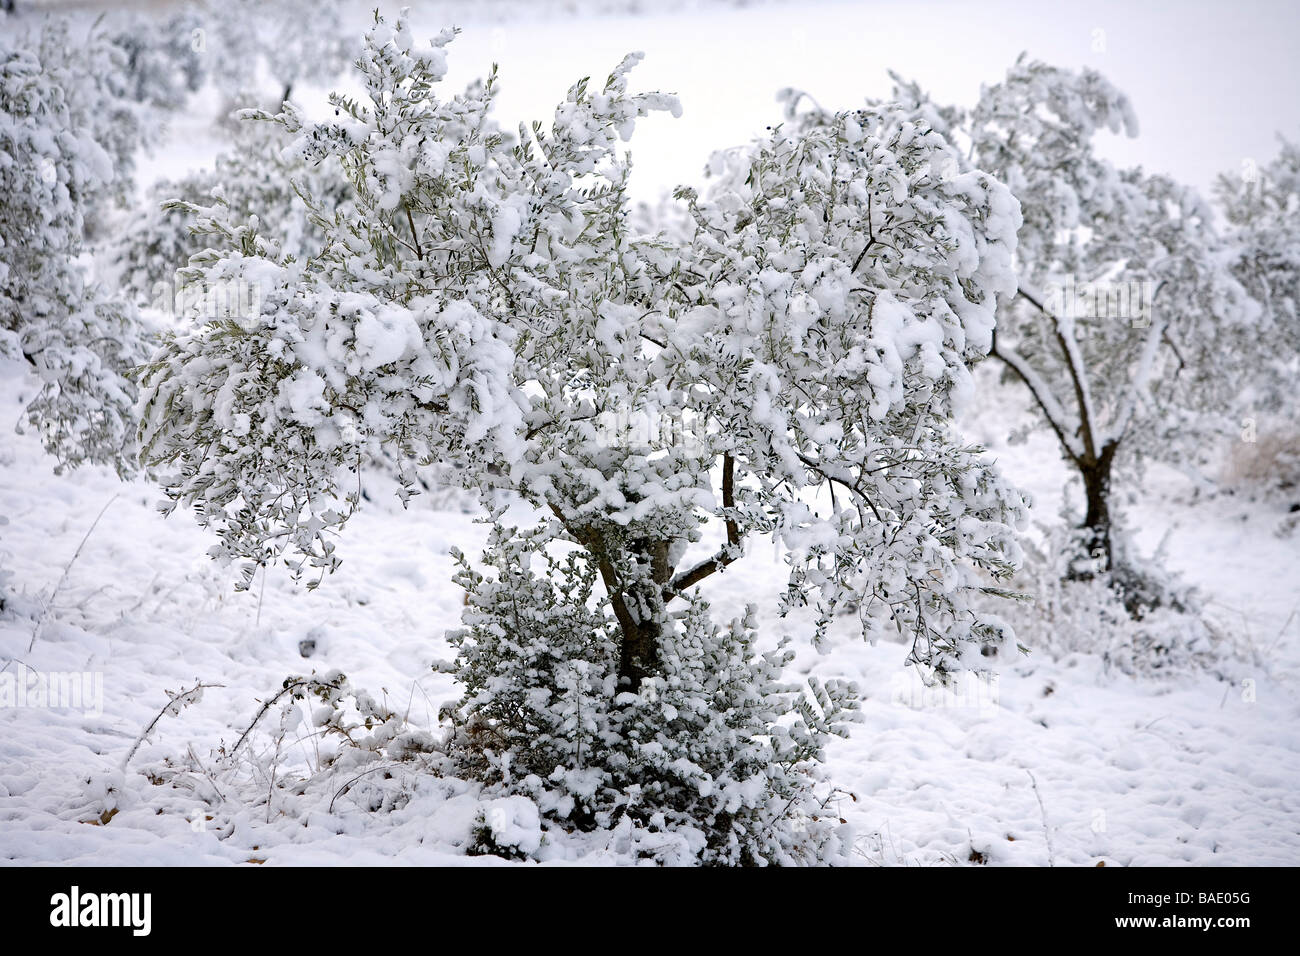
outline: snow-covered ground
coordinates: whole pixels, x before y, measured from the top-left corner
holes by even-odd
[[[417,498],[407,512],[383,494],[347,529],[343,568],[314,592],[305,591],[277,569],[244,594],[204,554],[211,543],[184,513],[161,518],[154,489],[91,468],[58,478],[32,437],[16,437],[0,451],[0,513],[9,516],[0,540],[16,601],[0,623],[0,654],[18,674],[94,674],[81,708],[21,706],[0,710],[0,861],[138,864],[381,862],[483,862],[463,854],[476,803],[405,767],[413,798],[397,810],[370,812],[345,791],[326,814],[327,793],[309,815],[285,814],[252,786],[218,796],[191,772],[175,788],[150,782],[168,762],[210,765],[215,747],[229,746],[288,675],[337,669],[423,729],[455,690],[430,664],[450,654],[443,632],[458,623],[462,593],[451,583],[450,545],[472,552],[482,533],[470,515],[435,511]],[[826,656],[804,651],[796,665],[861,682],[866,720],[829,752],[840,815],[854,827],[860,862],[882,864],[952,863],[1110,865],[1300,863],[1300,558],[1300,540],[1272,535],[1285,509],[1221,496],[1188,504],[1186,479],[1167,473],[1152,479],[1131,512],[1146,541],[1172,529],[1169,561],[1203,588],[1224,623],[1259,654],[1222,677],[1190,675],[1144,681],[1106,672],[1099,657],[1080,655],[1056,663],[1041,652],[1002,670],[997,682],[938,697],[907,680],[901,645],[866,646],[845,629]],[[799,627],[773,613],[784,569],[761,544],[707,588],[724,614],[758,597],[769,637]],[[1007,472],[1051,514],[1064,478],[1049,444],[995,445]],[[200,682],[223,685],[159,724],[125,769],[121,765],[136,739],[174,693]],[[0,417],[17,419],[24,378],[5,367]],[[309,737],[285,761],[311,762]],[[269,735],[253,745],[264,760],[274,753]],[[594,846],[583,862],[613,859]],[[299,653],[305,639],[317,642],[310,660]]]
[[[10,434],[32,382],[20,365],[0,365],[0,568],[10,603],[0,619],[0,678],[44,685],[51,675],[89,675],[81,707],[50,707],[29,699],[0,709],[0,863],[154,864],[501,863],[464,854],[477,805],[473,794],[408,765],[388,767],[399,804],[374,810],[346,774],[303,795],[283,791],[271,776],[314,765],[317,742],[302,725],[287,735],[279,758],[265,725],[250,740],[242,776],[204,777],[289,675],[338,670],[420,728],[429,729],[456,688],[430,665],[451,653],[444,633],[459,622],[462,594],[451,582],[453,545],[473,555],[484,533],[469,514],[436,510],[419,497],[404,512],[376,478],[373,499],[346,530],[341,570],[309,593],[278,567],[237,595],[235,570],[216,567],[205,554],[212,542],[183,511],[163,519],[156,489],[91,468],[56,477],[36,438]],[[846,624],[825,656],[803,650],[798,667],[860,682],[865,721],[829,751],[835,808],[854,831],[858,863],[884,865],[975,863],[1026,865],[1300,864],[1300,534],[1276,535],[1287,504],[1193,494],[1186,478],[1155,468],[1126,511],[1147,552],[1167,536],[1167,563],[1200,587],[1235,654],[1219,671],[1142,680],[1115,673],[1090,654],[1055,661],[1041,649],[1003,668],[997,681],[942,698],[909,681],[900,644],[864,645]],[[777,86],[798,80],[854,102],[870,90],[843,74],[786,77],[775,40],[771,57],[748,55],[753,78],[700,64],[717,37],[779,37],[793,5],[707,9],[689,30],[680,4],[658,17],[634,17],[626,5],[610,4],[584,30],[583,51],[541,56],[565,36],[562,4],[551,19],[525,24],[496,10],[479,39],[465,36],[466,77],[494,54],[507,70],[503,110],[531,111],[534,91],[551,101],[574,76],[612,64],[630,46],[650,49],[643,83],[682,91],[688,128],[644,145],[652,183],[691,179],[710,147],[745,138]],[[897,18],[888,34],[860,8],[828,4],[783,46],[808,62],[854,62],[818,44],[885,46],[896,58],[871,64],[872,77],[893,65],[957,99],[970,99],[976,88],[950,72],[933,81],[924,60],[903,57]],[[967,430],[996,451],[1009,477],[1033,496],[1039,519],[1055,520],[1065,475],[1047,435],[1010,447],[999,414],[1012,399],[988,382]],[[759,541],[745,559],[705,585],[721,616],[757,600],[768,640],[804,623],[774,614],[786,570]],[[141,162],[141,183],[203,164],[219,145],[210,126],[215,104],[201,97],[162,147]],[[214,683],[198,701],[162,718],[127,763],[134,744],[176,691]],[[1219,151],[1212,166],[1175,168],[1197,184],[1239,158]],[[568,854],[575,863],[618,860],[617,847],[589,845]],[[1027,44],[987,50],[990,80]],[[1080,62],[1104,54],[1079,20]],[[1109,30],[1111,63],[1123,61],[1125,29]],[[1297,121],[1294,101],[1275,109],[1282,126]],[[941,16],[934,4],[903,14],[898,17]],[[733,106],[726,118],[710,112],[710,98]],[[1176,167],[1187,158],[1174,147],[1161,165]],[[1149,143],[1175,142],[1148,123]],[[673,145],[683,140],[700,144],[698,157]],[[1295,69],[1294,57],[1277,56],[1278,70]],[[1047,636],[1021,633],[1032,651]],[[704,118],[691,120],[693,90]],[[655,46],[668,61],[656,76]],[[439,18],[421,11],[426,29]]]

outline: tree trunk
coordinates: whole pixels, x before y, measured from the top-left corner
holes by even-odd
[[[642,679],[650,674],[658,660],[658,651],[661,632],[661,624],[657,617],[640,614],[630,623],[619,620],[622,635],[618,678],[619,692],[630,692],[635,693],[639,690]],[[616,595],[613,600],[643,606],[646,595],[623,592]]]
[[[1082,478],[1086,497],[1086,513],[1081,529],[1084,533],[1084,545],[1088,559],[1101,561],[1101,571],[1110,572],[1114,567],[1114,560],[1110,506],[1110,486],[1112,465],[1116,445],[1108,445],[1097,460],[1077,463]],[[1089,571],[1076,575],[1083,578],[1091,577],[1093,572]]]
[[[638,692],[643,678],[651,673],[658,662],[660,640],[665,612],[664,588],[671,578],[673,570],[668,561],[670,541],[637,539],[631,543],[630,556],[642,572],[639,579],[624,587],[609,587],[610,594],[621,633],[620,658],[618,680],[619,692]],[[612,575],[606,575],[607,585],[614,583]]]

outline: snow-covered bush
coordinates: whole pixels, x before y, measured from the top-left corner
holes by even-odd
[[[987,609],[1005,617],[1032,654],[1045,654],[1059,661],[1075,654],[1097,655],[1109,671],[1136,677],[1174,677],[1197,671],[1221,669],[1228,662],[1229,650],[1208,620],[1195,590],[1162,567],[1159,554],[1148,561],[1129,550],[1121,551],[1111,575],[1071,573],[1085,530],[1061,525],[1038,527],[1038,543],[1026,536],[1024,564],[1008,584],[1025,596],[1010,606],[1004,601]],[[1120,534],[1115,541],[1130,550],[1129,540]]]
[[[134,388],[125,375],[144,355],[142,328],[133,307],[114,300],[88,279],[79,260],[92,221],[102,216],[109,201],[129,191],[132,156],[139,134],[133,105],[121,99],[120,51],[96,33],[83,43],[73,43],[65,24],[55,19],[27,38],[0,39],[0,355],[27,361],[41,385],[25,414],[62,466],[90,462],[111,463],[122,472],[134,466]]]
[[[132,212],[106,253],[119,287],[137,305],[172,311],[177,292],[176,272],[188,263],[189,257],[204,248],[203,242],[192,235],[189,213],[183,208],[165,206],[174,199],[211,199],[207,176],[191,176],[180,181],[160,180],[149,187],[144,203]]]
[[[466,691],[451,712],[453,727],[446,747],[463,774],[513,795],[527,795],[543,818],[563,828],[611,830],[621,822],[640,839],[643,853],[662,862],[698,861],[718,865],[810,863],[842,856],[834,821],[815,791],[825,741],[855,716],[854,688],[841,682],[811,682],[806,695],[780,678],[793,653],[785,648],[758,654],[752,621],[734,621],[724,629],[709,621],[707,603],[697,596],[671,618],[660,638],[659,665],[635,693],[619,690],[619,643],[616,623],[591,603],[599,573],[588,555],[574,550],[562,561],[544,552],[539,536],[522,536],[497,524],[485,554],[492,576],[473,570],[461,554],[457,581],[467,592],[466,628],[451,635],[458,659],[451,667]],[[529,570],[530,556],[546,562],[545,574]]]
[[[1270,323],[1267,353],[1259,356],[1240,400],[1243,416],[1226,464],[1224,479],[1234,489],[1266,494],[1293,493],[1300,485],[1300,428],[1283,412],[1294,404],[1296,378],[1300,373],[1300,145],[1282,138],[1278,154],[1263,166],[1249,161],[1238,172],[1218,177],[1215,194],[1231,227],[1231,267],[1235,275],[1261,305]]]
[[[217,157],[212,168],[193,173],[177,181],[162,180],[151,186],[148,199],[124,225],[108,254],[119,284],[138,304],[170,312],[181,309],[179,300],[190,294],[176,274],[209,245],[209,236],[194,233],[193,210],[196,204],[214,203],[223,208],[223,217],[237,223],[256,215],[261,236],[275,242],[283,255],[305,260],[322,251],[326,232],[317,221],[319,217],[349,216],[351,185],[335,164],[307,162],[285,148],[293,143],[280,124],[244,118],[233,125],[231,150]],[[457,487],[454,462],[437,462],[403,467],[386,448],[369,450],[365,468],[407,483],[411,491],[423,494],[432,507],[465,510],[474,501]]]
[[[219,812],[241,818],[249,809],[269,823],[277,817],[306,820],[317,814],[331,813],[340,800],[376,812],[400,809],[411,796],[406,784],[409,769],[424,775],[445,769],[446,759],[434,752],[435,740],[428,732],[410,727],[404,715],[397,714],[351,683],[340,671],[290,676],[263,701],[235,739],[225,741],[201,760],[191,747],[183,758],[168,754],[150,762],[147,749],[135,766],[153,782],[189,792],[206,808],[209,821]],[[202,700],[204,690],[215,685],[198,682],[192,688],[166,692],[168,702],[143,729],[112,774],[87,780],[85,809],[95,817],[118,808],[122,801],[133,799],[121,776],[163,722]],[[228,825],[228,818],[213,823],[215,829]]]
[[[302,713],[295,703],[304,701],[309,704],[310,722],[318,764],[311,769],[315,774],[331,768],[347,771],[364,764],[374,755],[400,757],[412,748],[412,738],[404,735],[406,726],[404,719],[376,701],[368,692],[354,687],[344,674],[336,670],[322,675],[296,675],[285,679],[279,692],[262,705],[253,721],[232,745],[226,757],[227,766],[235,766],[241,755],[241,747],[265,715],[275,713],[275,726],[281,734],[289,734],[302,720]]]
[[[1216,182],[1215,193],[1233,230],[1233,258],[1231,264],[1234,272],[1271,317],[1282,347],[1278,352],[1284,367],[1294,371],[1294,361],[1300,350],[1300,182],[1300,144],[1282,138],[1277,156],[1262,166],[1252,163],[1236,173],[1221,175]]]
[[[134,99],[127,54],[98,23],[83,37],[65,19],[49,18],[25,31],[0,41],[0,50],[7,61],[6,110],[30,133],[30,123],[38,116],[47,130],[58,130],[60,159],[44,143],[33,156],[23,153],[17,139],[15,156],[36,161],[44,176],[49,174],[48,162],[54,162],[59,186],[68,188],[78,206],[87,238],[99,239],[111,228],[113,211],[134,199],[136,153],[153,135],[150,109]],[[58,170],[59,162],[81,164],[83,170]],[[30,71],[35,63],[35,79]]]
[[[1247,433],[1248,440],[1239,439],[1231,444],[1221,476],[1223,483],[1232,490],[1268,497],[1279,497],[1293,502],[1300,501],[1300,427],[1294,422],[1275,417],[1254,424]]]
[[[333,96],[336,119],[312,125],[290,104],[278,117],[303,161],[338,164],[351,186],[351,212],[316,218],[327,238],[320,254],[289,257],[256,218],[234,219],[226,206],[191,206],[197,227],[223,245],[192,258],[182,277],[214,295],[230,284],[259,287],[255,301],[167,337],[142,376],[142,457],[162,470],[168,510],[184,503],[220,538],[213,556],[244,562],[245,587],[258,565],[282,557],[318,581],[338,564],[336,533],[361,502],[357,473],[377,448],[403,461],[455,461],[468,488],[509,491],[536,510],[539,538],[575,545],[602,585],[590,611],[601,619],[590,645],[584,694],[601,693],[619,735],[598,758],[615,775],[619,753],[643,761],[597,790],[596,814],[643,775],[644,819],[704,835],[690,850],[717,861],[801,859],[784,836],[752,833],[756,821],[776,822],[774,794],[800,795],[803,777],[784,740],[760,745],[746,734],[787,725],[798,748],[821,734],[791,696],[772,688],[781,658],[748,654],[749,628],[715,629],[695,588],[739,559],[753,534],[772,534],[792,566],[783,610],[817,604],[816,642],[843,601],[857,600],[864,635],[898,632],[912,640],[909,661],[939,677],[988,663],[980,648],[1015,640],[974,613],[973,596],[1014,569],[1023,504],[982,451],[959,438],[951,414],[973,391],[968,365],[988,351],[999,297],[1013,294],[1018,205],[1002,184],[978,170],[940,178],[957,153],[916,111],[887,106],[840,115],[798,134],[781,130],[719,159],[717,182],[707,195],[681,189],[692,223],[684,237],[636,235],[628,229],[630,160],[619,145],[641,116],[678,107],[672,96],[627,92],[630,56],[602,84],[575,83],[548,129],[539,122],[508,136],[491,119],[496,74],[443,101],[433,91],[445,73],[450,30],[421,50],[404,19],[374,26],[359,61],[363,99]],[[477,667],[492,695],[515,688],[518,654],[539,654],[535,640],[499,627],[486,658],[461,657],[467,680]],[[643,700],[653,686],[678,709],[662,753],[739,782],[720,805],[696,771],[657,763],[656,751],[633,747],[666,721]],[[547,634],[585,617],[572,599],[555,608],[554,584],[521,579]],[[484,747],[468,718],[493,706],[478,695],[465,702],[466,746]],[[688,552],[712,528],[724,540],[690,562]],[[624,426],[637,419],[669,424],[647,435]],[[490,588],[470,616],[500,609]],[[534,784],[510,777],[511,796],[530,796]],[[756,778],[748,771],[774,752],[779,760]],[[580,785],[566,777],[557,799]]]
[[[139,316],[131,306],[104,298],[103,289],[78,287],[74,279],[67,284],[68,299],[51,303],[49,312],[33,311],[16,336],[19,351],[32,365],[40,387],[25,409],[27,423],[40,434],[46,450],[57,459],[56,472],[85,463],[108,464],[124,475],[135,469],[135,388],[128,375],[148,354],[143,341],[144,330]]]

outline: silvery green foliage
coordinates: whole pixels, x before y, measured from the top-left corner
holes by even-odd
[[[445,747],[465,776],[486,782],[492,789],[531,799],[543,820],[561,829],[613,830],[660,864],[787,865],[832,861],[848,852],[839,837],[836,816],[813,788],[825,779],[820,765],[825,741],[856,718],[856,688],[844,682],[811,680],[806,689],[784,683],[781,676],[794,654],[785,647],[758,654],[752,620],[734,621],[724,629],[710,622],[707,603],[696,595],[671,620],[663,635],[659,665],[635,693],[619,692],[617,629],[608,615],[590,606],[599,573],[588,555],[575,550],[562,560],[544,551],[545,534],[520,533],[496,523],[484,554],[490,573],[476,572],[459,552],[457,581],[468,593],[465,628],[451,636],[458,653],[454,670],[466,690],[451,711],[453,723]],[[530,560],[545,566],[539,574],[529,568]]]
[[[0,40],[0,54],[5,60],[5,111],[16,158],[33,159],[43,177],[51,175],[45,162],[61,155],[79,168],[58,171],[56,188],[69,190],[79,208],[84,231],[91,236],[102,230],[110,205],[123,203],[132,197],[136,151],[146,139],[145,112],[131,97],[125,53],[97,25],[86,36],[76,35],[67,19],[49,18],[37,25],[16,31]],[[62,130],[63,134],[36,135],[34,126],[39,119],[47,131]],[[52,136],[61,141],[56,144],[43,142]]]
[[[291,141],[279,124],[246,119],[236,126],[230,150],[217,157],[211,169],[193,173],[177,181],[161,180],[151,187],[148,200],[123,227],[110,252],[121,283],[139,303],[172,310],[175,296],[184,292],[176,281],[176,272],[187,265],[190,257],[207,248],[207,238],[192,232],[194,204],[224,207],[223,216],[235,223],[256,215],[263,239],[276,243],[281,254],[303,260],[322,250],[326,232],[312,220],[316,216],[345,212],[349,185],[336,165],[303,162],[299,157],[282,155]],[[316,209],[304,201],[297,185],[312,198]]]
[[[1254,304],[1224,267],[1226,247],[1206,203],[1190,188],[1140,169],[1121,170],[1096,155],[1092,143],[1100,129],[1137,135],[1137,124],[1127,97],[1090,69],[1076,73],[1020,59],[1002,83],[987,87],[967,119],[973,162],[1001,173],[1027,209],[1017,259],[1021,294],[1004,312],[997,352],[1042,395],[1039,407],[1059,434],[1068,457],[1098,460],[1108,447],[1123,446],[1124,455],[1175,458],[1191,450],[1162,441],[1124,439],[1137,430],[1167,433],[1169,422],[1222,408],[1226,390],[1236,385],[1220,351],[1242,328],[1253,332]],[[1128,313],[1108,314],[1100,302],[1072,310],[1050,302],[1049,286],[1064,291],[1067,276],[1079,283],[1137,283],[1151,299],[1130,304]]]
[[[188,207],[216,247],[192,258],[182,278],[208,296],[189,316],[196,324],[167,338],[141,376],[143,458],[160,469],[170,509],[184,503],[220,538],[214,556],[245,562],[245,587],[257,565],[277,557],[324,574],[336,567],[335,534],[360,502],[359,472],[369,458],[456,462],[467,487],[515,493],[542,515],[541,540],[578,546],[582,565],[533,579],[501,534],[488,555],[511,583],[472,598],[499,618],[483,641],[462,644],[464,673],[477,689],[462,714],[486,713],[481,748],[502,716],[493,696],[526,686],[540,698],[564,688],[619,723],[600,760],[613,760],[664,722],[662,711],[640,710],[635,698],[660,683],[684,723],[668,750],[717,779],[730,760],[738,782],[719,807],[698,773],[660,763],[653,750],[600,794],[603,813],[633,776],[657,782],[646,821],[696,819],[687,850],[721,861],[803,859],[784,835],[757,835],[755,821],[781,821],[771,795],[805,793],[792,770],[754,777],[765,751],[740,730],[771,726],[794,702],[772,686],[783,658],[750,654],[750,628],[714,629],[694,586],[740,558],[754,533],[772,533],[790,555],[789,606],[818,602],[820,638],[840,602],[858,598],[867,635],[891,628],[914,640],[910,659],[942,678],[960,667],[985,667],[981,645],[1014,641],[1008,629],[975,616],[971,598],[1019,559],[1011,526],[1023,518],[1022,503],[978,449],[963,444],[950,423],[954,408],[973,391],[967,365],[989,349],[999,296],[1012,295],[1017,204],[1002,185],[978,170],[946,179],[937,172],[955,159],[952,145],[903,108],[883,107],[839,116],[796,136],[780,131],[718,160],[716,184],[706,195],[680,191],[689,218],[676,233],[645,236],[631,230],[626,141],[639,117],[678,108],[671,95],[628,93],[631,55],[600,85],[578,81],[551,120],[506,135],[491,120],[496,74],[445,100],[436,96],[453,31],[420,48],[404,19],[374,25],[359,60],[362,98],[333,97],[335,119],[312,125],[290,105],[274,119],[296,139],[290,155],[341,169],[351,187],[350,211],[330,214],[303,189],[326,240],[319,254],[289,257],[259,217],[236,217],[222,204]],[[515,758],[575,769],[564,743],[551,728],[544,739],[519,740],[475,764],[503,784]],[[724,542],[700,560],[684,560],[712,525]],[[815,762],[815,709],[798,710],[812,738],[794,740]],[[600,577],[590,610],[565,588]],[[578,775],[558,781],[555,800],[586,787]],[[247,307],[230,308],[229,288],[256,290]],[[519,657],[535,663],[534,684],[518,685]],[[545,643],[564,634],[566,655],[551,661]],[[546,812],[565,819],[562,805],[536,790]],[[686,811],[675,801],[688,781],[696,789]],[[513,618],[497,603],[519,594]],[[568,719],[541,706],[537,720]],[[836,710],[839,689],[819,702]],[[722,819],[743,810],[750,824]]]
[[[978,664],[979,645],[1013,640],[971,614],[967,598],[980,588],[979,570],[1005,575],[1020,555],[1009,527],[1021,517],[1021,504],[978,447],[966,445],[951,425],[951,415],[974,391],[967,365],[990,347],[998,298],[1014,294],[1013,255],[1020,211],[1005,187],[981,171],[943,176],[956,158],[954,147],[921,116],[902,107],[886,106],[827,116],[796,131],[779,129],[753,147],[714,158],[718,180],[705,203],[686,193],[698,226],[688,261],[676,267],[688,292],[681,324],[693,340],[689,350],[671,347],[660,354],[666,379],[690,382],[679,397],[686,418],[719,425],[703,442],[712,454],[735,461],[736,504],[729,512],[743,534],[757,529],[776,534],[792,554],[787,606],[819,598],[819,637],[839,604],[855,602],[867,637],[895,630],[914,638],[910,660],[943,674]],[[821,491],[826,507],[806,506],[808,489]]]
[[[1161,175],[1126,169],[1120,177],[1133,202],[1130,213],[1097,229],[1081,258],[1087,271],[1121,275],[1121,281],[1145,283],[1153,295],[1149,315],[1096,320],[1083,329],[1064,326],[1078,344],[1082,367],[1092,379],[1087,391],[1096,448],[1114,447],[1121,470],[1149,459],[1201,469],[1210,463],[1211,438],[1226,434],[1236,437],[1242,407],[1239,395],[1266,353],[1266,324],[1256,303],[1230,270],[1231,243],[1218,229],[1212,209],[1195,191]]]
[[[367,105],[336,97],[337,121],[309,127],[291,108],[280,117],[309,161],[340,162],[353,186],[355,214],[328,223],[329,243],[320,257],[289,262],[251,225],[229,223],[222,208],[205,209],[198,226],[225,237],[232,251],[208,255],[189,274],[214,289],[234,280],[261,285],[261,312],[224,319],[169,340],[144,378],[146,456],[181,468],[166,487],[173,500],[193,505],[222,537],[221,554],[256,563],[291,546],[323,569],[334,565],[332,530],[351,512],[346,470],[369,444],[388,444],[414,459],[462,455],[471,482],[501,481],[556,514],[569,537],[609,558],[601,572],[628,586],[642,573],[660,573],[663,600],[733,559],[748,532],[775,530],[795,556],[792,594],[821,590],[828,607],[850,589],[875,593],[865,624],[921,631],[916,657],[947,670],[967,637],[983,637],[960,603],[976,581],[970,566],[1003,571],[1016,556],[1009,528],[1021,505],[979,454],[958,441],[949,424],[953,402],[972,391],[965,364],[989,347],[997,295],[1010,293],[1017,205],[997,182],[976,171],[944,182],[936,170],[955,155],[944,139],[890,109],[846,116],[799,139],[778,133],[741,155],[708,199],[688,198],[696,228],[688,245],[627,234],[627,159],[615,146],[641,114],[677,106],[669,96],[626,93],[628,57],[598,92],[583,81],[571,89],[549,132],[539,123],[511,141],[489,121],[493,79],[443,102],[433,98],[451,32],[420,52],[401,21],[376,27],[360,60]],[[711,516],[724,519],[733,541],[698,567],[664,576]],[[641,416],[685,424],[689,435],[624,436],[616,425]],[[655,568],[636,555],[645,540],[669,544]],[[710,480],[719,466],[729,473],[721,504]],[[799,497],[809,487],[824,491],[819,509]]]
[[[169,312],[174,308],[178,287],[175,273],[188,262],[189,257],[206,246],[191,233],[191,214],[182,206],[166,206],[174,200],[210,200],[213,185],[205,174],[196,174],[178,181],[160,180],[148,188],[144,202],[129,214],[118,233],[104,251],[121,290],[137,304]]]
[[[1064,457],[1083,475],[1090,506],[1086,522],[1096,533],[1094,543],[1110,562],[1108,487],[1113,469],[1137,465],[1146,455],[1179,464],[1199,462],[1207,429],[1221,429],[1230,419],[1232,397],[1250,368],[1260,330],[1251,298],[1226,267],[1227,247],[1206,204],[1193,191],[1164,176],[1117,168],[1096,154],[1092,141],[1102,129],[1136,135],[1137,127],[1128,99],[1092,69],[1074,72],[1020,58],[1000,83],[984,87],[974,108],[938,107],[913,83],[898,82],[894,93],[962,145],[964,156],[950,172],[975,167],[999,177],[1022,202],[1024,219],[1016,255],[1018,295],[1000,303],[994,353],[1031,392],[1035,406],[1058,438]]]
[[[135,389],[128,375],[147,354],[141,317],[127,304],[105,298],[100,288],[81,288],[82,299],[74,305],[42,299],[53,311],[27,313],[28,320],[17,336],[17,348],[30,363],[41,386],[24,411],[28,424],[40,434],[46,451],[57,459],[56,473],[84,463],[106,464],[125,477],[135,470]],[[77,280],[70,281],[68,292],[73,294]]]
[[[66,23],[51,19],[35,35],[0,41],[0,256],[0,353],[27,361],[41,384],[25,415],[63,468],[87,461],[112,464],[122,473],[134,467],[133,388],[125,373],[143,357],[142,330],[133,308],[113,300],[88,280],[79,261],[90,225],[114,198],[129,191],[136,113],[121,97],[120,51],[97,34],[80,43],[72,41]]]
[[[1235,275],[1261,305],[1275,337],[1269,340],[1271,354],[1261,361],[1251,398],[1265,404],[1292,397],[1297,359],[1300,354],[1300,145],[1282,138],[1278,155],[1261,168],[1253,164],[1236,173],[1219,176],[1215,193],[1232,228],[1233,258],[1230,265]]]
[[[333,566],[333,542],[325,531],[344,522],[357,498],[340,473],[383,444],[411,459],[461,459],[479,476],[486,464],[508,466],[521,457],[526,400],[517,382],[544,377],[560,389],[572,370],[526,366],[530,333],[527,312],[500,294],[506,257],[518,273],[506,290],[558,316],[566,282],[589,303],[616,283],[575,256],[556,261],[565,244],[608,269],[610,236],[582,235],[584,215],[613,205],[610,190],[583,192],[572,181],[611,151],[614,119],[624,122],[656,101],[610,88],[599,111],[592,96],[577,90],[565,108],[582,114],[557,133],[549,160],[509,146],[487,118],[494,86],[479,84],[443,103],[432,98],[432,88],[445,72],[446,33],[425,51],[415,51],[405,22],[376,26],[360,59],[368,106],[335,96],[338,121],[306,128],[291,108],[279,120],[300,138],[296,149],[307,161],[339,163],[353,186],[354,213],[328,221],[329,242],[319,257],[290,262],[249,223],[231,224],[223,206],[204,210],[197,227],[223,237],[235,251],[196,262],[188,276],[215,290],[232,281],[259,287],[260,313],[216,322],[168,342],[145,375],[145,454],[181,467],[168,489],[175,500],[193,504],[222,534],[221,554],[256,562],[291,545],[324,570]],[[556,244],[548,257],[525,253],[512,210],[536,204]],[[530,278],[529,269],[546,272],[556,289]],[[607,248],[587,247],[592,236]],[[224,511],[238,497],[239,512]]]

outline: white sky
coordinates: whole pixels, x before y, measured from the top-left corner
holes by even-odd
[[[940,100],[972,104],[982,82],[996,81],[1021,51],[1059,66],[1098,68],[1132,97],[1142,134],[1131,142],[1106,135],[1105,153],[1126,164],[1140,163],[1206,189],[1218,171],[1238,170],[1247,158],[1264,163],[1275,153],[1276,131],[1300,138],[1300,2],[1269,0],[1057,3],[1013,0],[973,3],[944,0],[782,3],[740,8],[679,0],[664,6],[643,0],[640,15],[510,14],[520,6],[495,4],[458,18],[465,31],[452,46],[450,82],[459,85],[498,60],[503,83],[499,118],[511,128],[518,119],[545,118],[572,81],[588,73],[601,80],[626,51],[643,50],[648,56],[633,76],[633,88],[675,91],[683,99],[683,118],[642,120],[632,141],[636,195],[648,199],[679,182],[695,182],[711,149],[740,143],[779,117],[774,91],[790,84],[810,91],[826,108],[850,108],[865,96],[887,94],[889,67],[916,78]],[[413,19],[430,33],[444,23],[446,5],[417,3]],[[399,2],[380,6],[394,13]]]
[[[780,117],[774,92],[791,84],[812,93],[826,108],[853,108],[865,97],[888,94],[890,67],[917,80],[941,102],[974,103],[981,83],[998,80],[1021,51],[1058,66],[1094,66],[1132,97],[1142,130],[1136,141],[1102,134],[1101,151],[1122,164],[1143,164],[1207,191],[1217,172],[1239,171],[1248,159],[1263,165],[1275,154],[1277,132],[1300,139],[1300,0],[1078,0],[1066,4],[1044,0],[812,0],[461,0],[349,0],[358,39],[377,4],[389,19],[408,4],[419,32],[430,36],[445,24],[465,29],[452,47],[450,85],[459,86],[499,61],[502,81],[499,118],[508,129],[521,120],[546,119],[571,83],[585,74],[601,81],[626,52],[639,49],[648,55],[631,80],[635,88],[675,91],[684,103],[681,119],[658,116],[640,123],[633,141],[633,192],[650,200],[679,183],[697,184],[711,150],[744,142]],[[175,174],[186,166],[206,165],[212,145],[206,137],[189,135],[170,142],[167,153],[141,162],[146,174]],[[108,7],[175,8],[180,0],[19,0],[20,5],[92,15]],[[301,88],[296,95],[310,107],[311,92]]]

